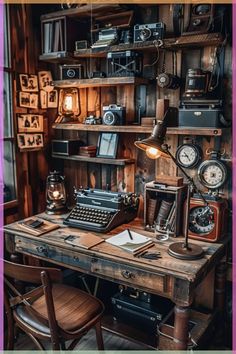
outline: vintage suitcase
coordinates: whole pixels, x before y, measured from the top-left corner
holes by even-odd
[[[154,300],[150,303],[131,298],[120,293],[116,293],[111,299],[113,310],[113,319],[132,325],[134,327],[149,331],[149,333],[157,334],[157,327],[160,322],[164,320],[164,319],[173,307],[173,303],[169,300],[161,297],[156,297],[155,302]]]

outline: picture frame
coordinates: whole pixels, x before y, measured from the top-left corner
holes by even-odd
[[[96,156],[98,157],[107,158],[116,158],[117,155],[118,141],[119,136],[118,133],[109,133],[101,132],[99,135],[99,137],[97,147],[97,152]]]
[[[47,97],[48,93],[46,91],[42,90],[40,90],[40,106],[42,109],[46,109],[48,108],[47,103],[47,99],[48,99]]]
[[[45,91],[45,92],[49,92],[53,90],[54,88],[53,82],[52,79],[52,75],[50,71],[39,71],[38,74],[39,85],[39,89]]]
[[[58,106],[58,91],[56,90],[52,90],[52,91],[47,93],[47,107],[50,108],[57,108]]]
[[[42,133],[32,134],[28,134],[20,133],[22,134],[17,134],[17,141],[19,149],[23,150],[30,149],[41,148],[44,146],[43,139],[43,135]]]
[[[22,107],[34,109],[37,109],[38,107],[38,94],[25,92],[19,92],[19,106]]]
[[[20,91],[25,92],[38,92],[38,77],[37,75],[29,74],[19,74]]]
[[[33,114],[17,114],[18,130],[19,133],[29,132],[43,132],[43,115]]]

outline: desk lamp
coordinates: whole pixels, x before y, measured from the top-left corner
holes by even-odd
[[[150,137],[139,141],[135,141],[134,144],[136,147],[141,149],[146,152],[146,153],[149,158],[156,159],[162,156],[164,157],[171,158],[175,164],[182,172],[186,178],[188,187],[187,192],[187,196],[185,213],[184,228],[184,242],[174,242],[169,246],[168,253],[172,256],[179,259],[189,260],[193,260],[202,258],[204,254],[203,249],[199,246],[195,244],[189,243],[188,238],[189,221],[190,201],[191,196],[194,190],[197,192],[203,201],[205,206],[202,212],[198,217],[201,218],[201,221],[207,220],[213,215],[213,211],[210,208],[208,203],[200,191],[199,191],[191,177],[187,175],[183,168],[179,165],[177,161],[170,151],[170,147],[166,144],[164,142],[167,126],[166,122],[166,118],[168,113],[168,110],[162,120],[157,120],[157,124],[156,124]]]

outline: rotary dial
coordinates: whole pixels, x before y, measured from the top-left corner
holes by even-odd
[[[189,223],[189,230],[194,233],[199,234],[207,234],[211,232],[214,228],[215,226],[214,217],[213,213],[208,214],[204,215],[205,208],[206,207],[202,206],[201,207],[197,207],[193,208],[190,210]]]
[[[221,162],[217,160],[207,160],[209,161],[204,161],[199,167],[198,174],[200,181],[203,185],[210,189],[216,189],[220,187],[225,183],[227,176],[227,170],[224,164]]]
[[[201,158],[201,151],[199,146],[192,144],[183,144],[177,149],[176,154],[176,159],[177,161],[182,167],[187,168],[192,168],[197,165]]]

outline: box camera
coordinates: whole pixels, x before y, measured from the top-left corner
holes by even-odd
[[[134,43],[149,41],[155,41],[153,40],[163,39],[164,35],[165,28],[165,24],[161,22],[157,23],[147,24],[139,25],[135,25],[134,28]]]
[[[124,125],[125,122],[126,108],[115,104],[112,104],[108,106],[103,106],[103,115],[102,120],[103,124],[108,125]]]
[[[69,65],[65,64],[60,66],[60,79],[62,80],[79,79],[83,79],[84,77],[84,69],[82,65],[81,64]]]

